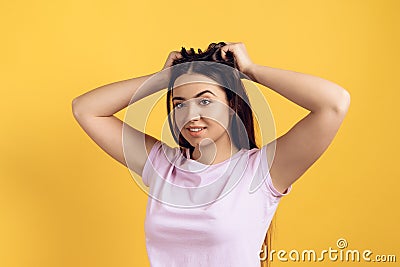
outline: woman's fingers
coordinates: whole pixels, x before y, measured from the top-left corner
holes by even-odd
[[[224,59],[222,60],[226,60],[226,51],[224,51],[221,47],[221,57]]]
[[[251,59],[249,57],[244,44],[241,42],[235,42],[237,43],[230,42],[226,42],[226,45],[221,48],[221,55],[224,60],[227,60],[227,52],[229,51],[233,56],[240,71],[245,71],[252,63]]]
[[[164,65],[163,69],[165,69],[171,67],[174,60],[181,58],[182,58],[182,56],[180,52],[181,51],[171,51],[169,54],[167,59]]]
[[[228,44],[222,47],[221,50],[221,55],[224,60],[227,60],[226,53],[227,55],[227,51],[229,51],[230,45],[232,43]]]
[[[172,66],[172,61],[177,59],[182,58],[182,56],[180,52],[178,51],[172,51],[170,55],[171,64]]]
[[[225,46],[221,48],[222,51],[221,55],[224,60],[228,60],[227,56],[226,56],[228,51],[232,53],[234,55],[235,55],[234,48],[234,43],[230,43],[230,44]]]
[[[233,52],[231,53],[235,54],[235,45],[236,47],[238,43],[232,42],[224,42],[227,44],[221,48],[222,53],[221,54],[221,55],[224,60],[228,60],[227,59],[226,55],[228,51]]]
[[[182,56],[180,52],[181,51],[173,51],[174,53],[173,54],[175,59],[182,58]]]

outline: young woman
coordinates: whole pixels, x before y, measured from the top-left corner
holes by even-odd
[[[347,112],[350,102],[349,93],[338,85],[324,79],[306,74],[259,65],[251,60],[243,43],[226,43],[210,44],[205,52],[184,49],[170,53],[161,72],[105,85],[90,91],[74,99],[72,103],[74,116],[85,132],[110,156],[142,176],[144,184],[150,188],[145,221],[146,246],[151,266],[260,266],[260,253],[267,241],[266,234],[281,197],[289,193],[292,185],[322,154],[333,140]],[[252,110],[241,79],[248,78],[271,89],[311,112],[286,133],[270,143],[258,146],[255,141]],[[134,102],[167,87],[167,106],[170,129],[179,147],[174,148],[159,140],[127,125],[113,115],[129,105],[132,97]],[[151,76],[157,86],[151,86],[144,91],[139,89]],[[248,190],[255,181],[260,181],[255,191]],[[124,128],[124,141],[121,136]]]

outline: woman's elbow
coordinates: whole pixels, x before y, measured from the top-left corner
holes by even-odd
[[[339,114],[343,115],[347,114],[350,104],[350,93],[346,90],[342,88],[340,94],[340,96],[336,102],[336,104],[334,107],[335,112]]]
[[[80,111],[79,104],[79,97],[77,97],[72,100],[72,107],[71,107],[73,115],[75,116],[73,117],[79,117],[77,116],[81,115],[82,111]]]

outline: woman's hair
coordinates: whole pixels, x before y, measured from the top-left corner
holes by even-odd
[[[181,52],[182,57],[173,61],[172,66],[180,64],[179,67],[171,67],[171,78],[168,86],[167,99],[167,103],[168,121],[173,137],[182,149],[188,148],[192,156],[194,148],[181,134],[174,120],[171,115],[172,97],[172,91],[176,79],[182,75],[194,73],[204,75],[216,81],[221,88],[225,91],[229,107],[235,111],[229,131],[233,142],[239,149],[244,148],[250,149],[259,147],[256,145],[253,115],[248,96],[241,80],[244,77],[239,69],[231,51],[227,51],[226,56],[226,60],[222,58],[221,52],[221,48],[227,44],[223,42],[211,43],[203,53],[199,48],[197,54],[192,47],[188,52],[183,46]],[[264,243],[267,247],[264,255],[269,255],[269,251],[271,242],[272,226],[272,221],[265,237]],[[266,261],[261,261],[262,267],[269,263],[269,256]],[[227,65],[228,67],[219,64]]]
[[[189,53],[183,46],[181,52],[182,58],[175,60],[172,65],[183,64],[178,67],[172,68],[170,81],[167,94],[167,112],[171,115],[172,95],[172,90],[175,80],[180,76],[184,74],[196,73],[204,75],[216,81],[221,88],[225,91],[227,98],[229,107],[236,112],[233,115],[230,131],[232,141],[236,147],[250,149],[257,148],[255,137],[253,116],[249,100],[240,77],[240,71],[236,68],[236,64],[230,51],[227,54],[228,60],[223,60],[221,56],[221,49],[226,43],[220,42],[219,44],[211,43],[205,52],[201,52],[200,48],[197,55],[192,47]],[[190,149],[192,155],[194,148],[181,134],[172,118],[174,116],[168,116],[169,123],[172,134],[175,140],[181,147]],[[217,63],[227,65],[230,67],[222,66]]]

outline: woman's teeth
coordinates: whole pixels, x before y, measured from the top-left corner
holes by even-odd
[[[203,129],[204,128],[189,128],[189,131],[193,132],[197,132]]]

